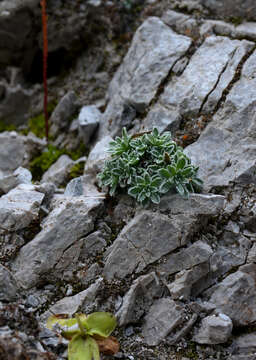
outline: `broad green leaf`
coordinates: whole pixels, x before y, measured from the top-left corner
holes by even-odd
[[[88,334],[93,335],[99,335],[106,338],[107,337],[112,333],[115,328],[117,324],[116,319],[111,313],[103,312],[96,312],[87,316],[86,322],[88,330]]]
[[[46,327],[52,330],[56,324],[58,324],[60,329],[61,333],[64,337],[71,338],[75,335],[80,333],[80,331],[79,327],[75,318],[71,318],[67,319],[66,318],[62,318],[58,315],[53,315],[48,318],[46,325]],[[82,323],[86,320],[86,315],[82,314],[80,316]]]
[[[69,343],[68,348],[68,360],[100,360],[100,355],[98,346],[95,340],[90,336],[88,336],[84,337],[80,335],[76,335]]]

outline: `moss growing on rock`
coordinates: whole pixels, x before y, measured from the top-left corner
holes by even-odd
[[[44,114],[42,113],[39,114],[33,117],[28,120],[28,126],[24,131],[23,129],[23,134],[26,135],[30,132],[34,133],[37,137],[42,138],[46,137],[45,136],[45,121]],[[49,117],[50,117],[53,111],[56,106],[56,104],[57,103],[53,102],[49,104],[47,108]]]
[[[73,180],[71,179],[76,178],[82,176],[84,171],[84,162],[80,162],[76,164],[71,168],[69,175],[69,180]]]
[[[44,172],[48,170],[51,165],[56,162],[61,155],[65,154],[65,150],[59,149],[52,145],[48,145],[47,149],[43,152],[37,157],[33,159],[30,163],[30,170],[32,174],[34,182],[35,181],[39,181],[44,173]]]
[[[15,125],[11,124],[7,124],[2,120],[0,120],[0,132],[8,131],[12,131],[16,130],[16,129]]]

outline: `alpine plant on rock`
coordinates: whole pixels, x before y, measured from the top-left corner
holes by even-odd
[[[144,205],[151,201],[152,202],[158,204],[162,195],[172,190],[177,191],[182,197],[188,197],[190,192],[198,192],[202,187],[203,181],[197,177],[198,167],[191,164],[191,160],[185,155],[182,148],[173,141],[170,132],[165,132],[161,135],[155,127],[152,132],[138,134],[131,136],[127,134],[126,128],[122,129],[122,137],[116,137],[114,141],[110,142],[110,146],[108,151],[111,155],[110,159],[106,161],[102,172],[98,174],[99,183],[101,187],[108,187],[110,196],[112,196],[120,189],[126,189],[129,195],[133,197],[140,203]]]

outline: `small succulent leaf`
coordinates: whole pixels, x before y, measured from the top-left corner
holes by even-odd
[[[158,204],[160,203],[160,195],[156,193],[154,193],[150,196],[152,197],[150,198],[153,203]]]
[[[169,192],[172,186],[169,182],[164,182],[160,187],[160,192],[164,194],[168,192],[168,190]]]
[[[173,175],[166,169],[163,168],[159,170],[159,174],[164,178],[168,179]]]
[[[79,334],[78,334],[69,342],[68,349],[68,359],[71,360],[100,360],[100,355],[98,346],[96,342],[92,337],[88,336],[84,337]]]
[[[192,184],[198,189],[200,189],[203,185],[203,181],[201,179],[197,178],[192,178]]]
[[[117,324],[116,318],[110,313],[104,312],[96,312],[87,316],[86,323],[88,327],[88,334],[93,335],[97,334],[105,338],[109,336],[114,330]]]
[[[170,165],[168,165],[167,168],[169,172],[170,172],[172,176],[175,176],[176,174],[176,168],[174,166]]]
[[[182,157],[178,160],[177,165],[177,169],[183,169],[185,167],[186,163],[186,159],[183,157]]]
[[[185,192],[183,185],[179,183],[177,183],[175,187],[178,193],[182,196],[184,196]]]
[[[135,198],[140,191],[140,188],[137,186],[135,186],[133,187],[128,190],[128,194],[132,196],[135,196]]]

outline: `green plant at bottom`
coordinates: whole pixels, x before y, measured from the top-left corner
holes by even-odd
[[[100,353],[99,344],[102,344],[102,340],[107,340],[116,327],[116,319],[112,314],[104,312],[96,312],[87,316],[84,314],[76,314],[75,318],[61,318],[61,315],[54,315],[48,318],[46,326],[50,329],[61,333],[62,336],[70,340],[68,347],[68,360],[100,360]]]
[[[196,192],[201,189],[203,182],[197,177],[198,167],[191,164],[191,160],[184,154],[183,149],[172,140],[170,132],[165,132],[161,135],[156,128],[151,132],[143,133],[132,136],[128,135],[125,127],[122,132],[122,137],[118,137],[113,141],[110,142],[108,151],[111,155],[110,159],[106,161],[102,172],[98,174],[99,184],[103,187],[108,187],[109,193],[112,197],[120,188],[126,189],[129,195],[133,197],[140,203],[144,205],[151,201],[152,202],[158,204],[162,195],[172,190],[176,191],[182,196],[187,198],[190,192]]]

